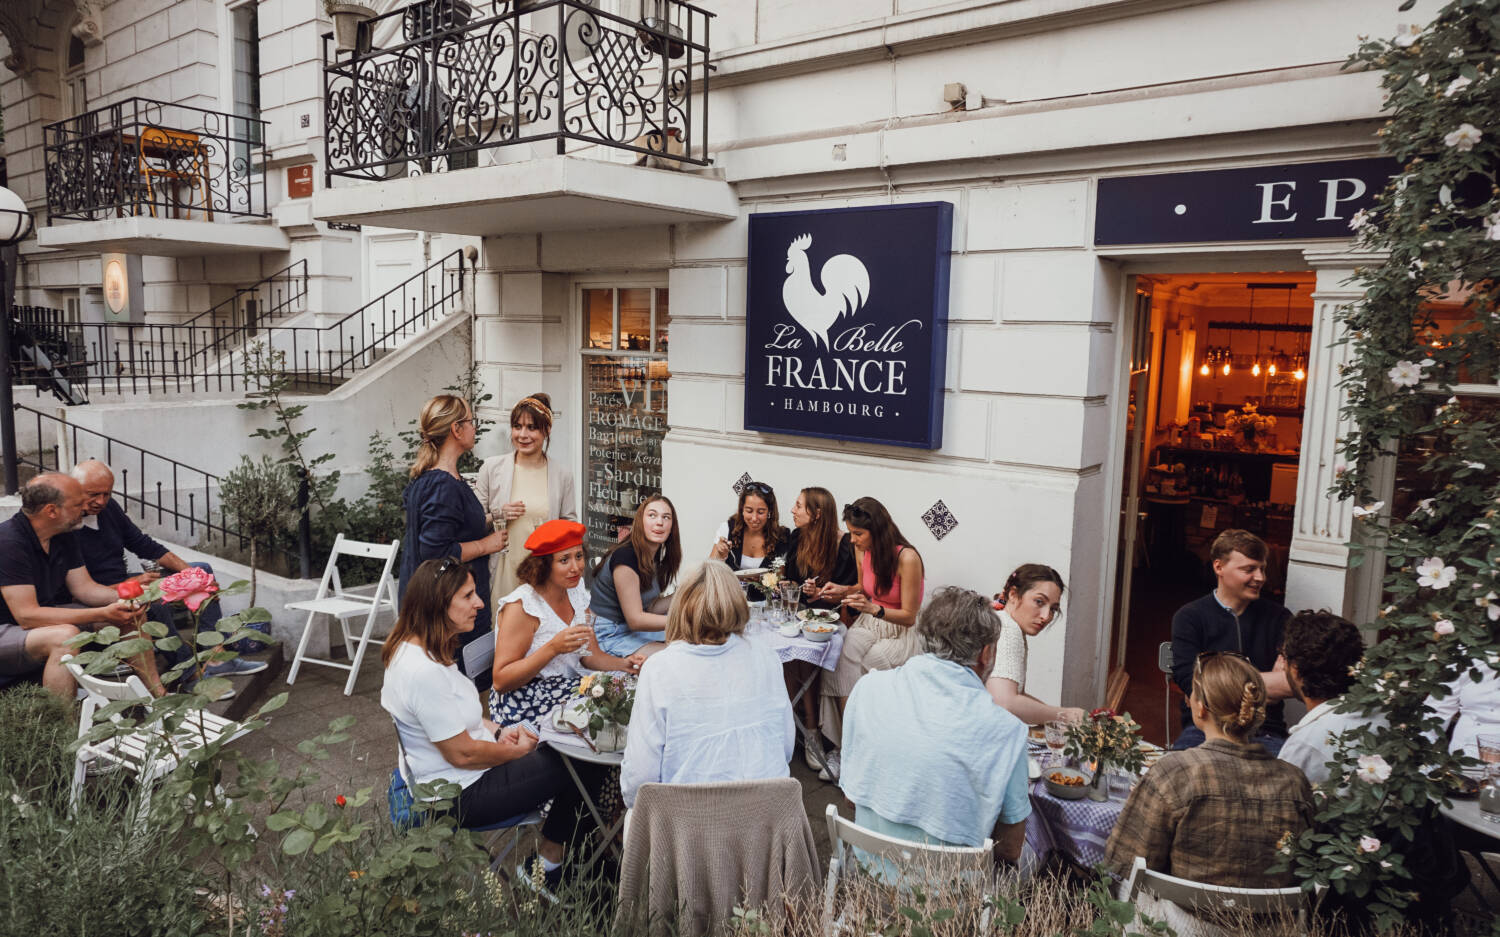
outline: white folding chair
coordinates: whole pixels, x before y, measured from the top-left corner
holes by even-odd
[[[339,533],[334,543],[316,596],[310,600],[285,604],[285,609],[309,612],[287,679],[289,685],[293,684],[303,663],[311,663],[350,671],[343,694],[351,696],[367,646],[372,642],[383,645],[383,640],[370,638],[375,618],[381,610],[389,610],[394,617],[397,611],[394,580],[392,570],[400,545],[400,540],[392,540],[388,545],[349,540]],[[350,658],[348,663],[307,656],[307,647],[314,619],[319,613],[337,618],[343,636],[345,649]],[[340,556],[382,560],[384,564],[373,594],[369,596],[346,592],[343,587],[337,565]],[[347,620],[364,615],[364,626],[357,642],[349,628]]]
[[[895,866],[900,873],[900,887],[939,885],[952,881],[973,882],[987,894],[995,876],[992,839],[987,838],[979,847],[936,846],[899,839],[875,832],[841,817],[835,804],[828,804],[825,812],[831,848],[831,854],[824,898],[824,919],[829,937],[835,937],[844,927],[834,919],[834,909],[839,882],[847,874],[858,874],[860,861],[852,851],[856,848],[866,853],[865,864],[888,863]],[[991,914],[990,902],[986,901],[981,912],[978,932],[988,932]]]
[[[246,733],[233,722],[204,710],[189,714],[171,735],[167,736],[161,722],[99,742],[78,745],[70,794],[70,808],[75,808],[82,791],[89,763],[96,761],[121,768],[137,775],[142,788],[139,818],[143,820],[149,807],[154,783],[174,770],[181,755],[226,737],[231,741]],[[83,737],[93,726],[95,713],[101,707],[117,701],[136,700],[149,704],[153,698],[137,676],[131,673],[122,682],[88,674],[69,655],[62,659],[83,693],[79,724],[79,738]]]
[[[1253,889],[1214,885],[1188,880],[1148,869],[1144,857],[1137,856],[1122,891],[1122,900],[1135,903],[1140,892],[1144,892],[1174,904],[1194,915],[1205,915],[1209,920],[1196,922],[1201,934],[1211,934],[1219,931],[1211,922],[1215,915],[1233,914],[1278,916],[1288,922],[1295,921],[1298,933],[1307,934],[1306,895],[1299,886],[1267,889]],[[1232,921],[1229,930],[1237,933],[1244,922]],[[1186,927],[1192,928],[1195,922],[1187,922]]]
[[[461,651],[461,669],[466,676],[475,679],[484,674],[490,673],[493,668],[496,645],[496,634],[494,628],[465,645]]]

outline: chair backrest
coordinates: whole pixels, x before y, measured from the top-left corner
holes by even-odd
[[[315,598],[320,599],[330,595],[343,596],[344,592],[338,568],[338,560],[342,556],[385,561],[372,600],[379,603],[382,593],[388,591],[394,596],[394,581],[391,575],[396,556],[400,547],[400,540],[396,539],[388,543],[376,543],[351,540],[339,532],[331,548]]]
[[[1173,669],[1172,644],[1170,641],[1160,643],[1158,651],[1158,667],[1164,673],[1170,675]]]
[[[1133,901],[1138,893],[1144,891],[1182,907],[1200,913],[1284,914],[1289,918],[1301,917],[1306,908],[1306,896],[1299,886],[1268,889],[1252,889],[1213,885],[1184,879],[1146,868],[1146,858],[1137,856],[1134,861],[1125,891],[1125,901]]]
[[[850,847],[857,848],[873,859],[882,859],[911,870],[915,879],[919,880],[935,873],[944,876],[966,871],[976,872],[987,876],[993,871],[993,840],[988,838],[978,847],[931,845],[900,839],[873,831],[839,815],[837,805],[829,803],[825,812],[833,857],[840,860],[845,867],[851,867],[846,853]]]
[[[149,700],[153,698],[137,675],[132,673],[123,681],[108,679],[86,673],[82,667],[74,661],[71,654],[61,660],[79,685],[89,696],[97,701],[111,702],[140,699]]]

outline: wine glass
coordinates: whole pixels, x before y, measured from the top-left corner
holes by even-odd
[[[1052,754],[1048,766],[1056,766],[1062,763],[1062,752],[1066,745],[1067,737],[1067,723],[1061,720],[1052,720],[1044,724],[1045,743]]]

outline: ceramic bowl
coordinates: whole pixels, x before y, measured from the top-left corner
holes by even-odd
[[[832,625],[817,623],[810,623],[802,626],[802,634],[807,640],[817,643],[823,643],[829,641],[837,632],[837,625]]]
[[[1046,789],[1055,797],[1066,800],[1075,800],[1083,798],[1087,794],[1089,777],[1083,772],[1076,769],[1060,767],[1042,769]],[[1053,780],[1054,775],[1076,778],[1084,783],[1076,784],[1062,784]]]

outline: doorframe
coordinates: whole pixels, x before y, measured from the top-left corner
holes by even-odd
[[[1133,304],[1138,276],[1157,274],[1227,273],[1256,274],[1281,271],[1307,271],[1313,269],[1303,251],[1328,249],[1331,243],[1322,239],[1271,243],[1247,242],[1213,244],[1135,247],[1095,253],[1100,262],[1118,264],[1119,286],[1112,305],[1117,311],[1117,330],[1109,437],[1110,457],[1104,468],[1107,480],[1103,522],[1105,556],[1101,562],[1100,621],[1103,652],[1096,655],[1096,687],[1104,687],[1117,650],[1114,646],[1116,632],[1115,591],[1118,581],[1121,503],[1128,467],[1120,455],[1126,442],[1131,356],[1136,344]]]

